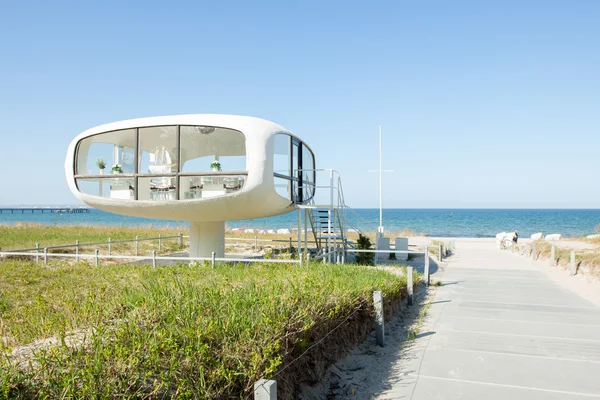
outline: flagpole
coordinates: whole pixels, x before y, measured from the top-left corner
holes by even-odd
[[[379,182],[380,207],[380,224],[379,231],[381,237],[383,234],[382,211],[382,172],[383,174],[382,167],[382,127],[383,126],[379,125],[379,162],[380,160],[379,173],[380,177]]]

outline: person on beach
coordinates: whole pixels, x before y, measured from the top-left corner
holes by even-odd
[[[512,239],[515,244],[517,244],[518,238],[518,230],[515,230],[514,232],[513,239]]]

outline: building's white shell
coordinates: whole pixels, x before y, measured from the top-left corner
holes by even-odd
[[[121,121],[95,127],[84,132],[76,137],[69,146],[65,163],[65,169],[68,185],[73,194],[81,201],[93,207],[110,212],[139,217],[174,220],[197,221],[220,221],[257,218],[281,214],[291,211],[295,206],[293,201],[278,194],[274,186],[274,142],[277,134],[286,134],[297,140],[289,131],[274,123],[258,118],[230,115],[197,114],[146,118]],[[134,128],[155,127],[158,126],[205,126],[232,129],[244,134],[246,141],[246,170],[247,174],[244,186],[238,191],[222,196],[197,199],[174,199],[159,201],[150,200],[116,199],[86,194],[79,190],[76,178],[81,178],[77,171],[78,144],[85,138],[102,133]]]

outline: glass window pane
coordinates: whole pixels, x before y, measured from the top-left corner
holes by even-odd
[[[217,167],[213,168],[215,160],[220,166],[220,171],[247,171],[246,160],[246,149],[245,136],[240,132],[236,130],[224,128],[203,126],[181,126],[181,152],[182,172],[209,172]]]
[[[177,172],[177,126],[161,126],[157,127],[139,128],[139,150],[140,164],[139,173],[147,173],[158,174],[173,173]]]
[[[134,154],[135,144],[135,129],[129,129],[104,133],[92,136],[84,139],[79,143],[76,158],[76,174],[84,175],[105,173],[109,173],[114,165],[119,164],[124,173],[133,173],[135,160]],[[103,172],[98,165],[99,160],[104,162],[106,167]]]
[[[154,177],[138,177],[138,200],[151,200],[156,201],[175,200],[176,196],[175,177],[165,177],[158,176]]]
[[[289,180],[278,177],[274,177],[274,184],[276,192],[282,197],[286,199],[291,200],[291,181]]]
[[[134,178],[117,178],[107,177],[105,178],[96,178],[92,179],[82,178],[78,178],[76,182],[79,189],[82,193],[94,196],[123,200],[134,200]]]
[[[278,173],[287,176],[291,176],[290,165],[290,151],[291,137],[286,134],[278,134],[275,136],[274,153],[274,173]]]
[[[306,147],[308,146],[303,145],[302,154],[302,167],[303,171],[302,176],[303,182],[303,193],[304,201],[308,200],[314,196],[314,181],[315,173],[314,171],[315,167],[314,158],[312,152]]]

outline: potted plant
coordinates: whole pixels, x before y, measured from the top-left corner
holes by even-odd
[[[100,171],[100,174],[103,174],[106,167],[106,163],[103,158],[99,158],[96,160],[96,164]]]
[[[221,165],[219,161],[217,160],[213,160],[215,161],[211,162],[210,167],[212,170],[212,171],[216,172],[221,171]]]
[[[112,174],[122,174],[123,172],[122,168],[120,164],[114,164],[111,170]]]

